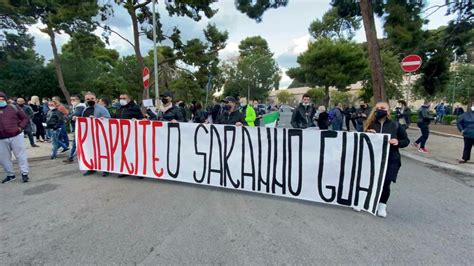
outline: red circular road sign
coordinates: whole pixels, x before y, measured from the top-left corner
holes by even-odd
[[[422,63],[422,58],[419,56],[415,54],[413,54],[406,56],[401,62],[401,68],[406,72],[413,72],[417,70],[421,67]]]
[[[150,71],[148,67],[145,67],[143,70],[143,84],[145,89],[148,89],[149,87],[149,81],[150,75]]]

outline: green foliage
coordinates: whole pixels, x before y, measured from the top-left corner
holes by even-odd
[[[352,17],[348,16],[344,17],[339,16],[337,8],[332,8],[324,14],[322,20],[317,19],[310,24],[309,31],[312,37],[316,39],[320,38],[339,39],[352,39],[356,31],[361,28],[360,18]]]
[[[307,91],[313,103],[317,104],[318,105],[325,104],[324,102],[326,95],[326,93],[324,89],[320,88],[312,88]]]
[[[451,78],[447,87],[447,89],[443,92],[436,95],[442,99],[446,99],[447,102],[452,102],[454,93],[454,101],[462,103],[467,105],[474,102],[474,66],[471,64],[459,64],[450,75]]]
[[[262,22],[262,17],[265,11],[272,8],[277,8],[282,6],[286,6],[289,1],[287,0],[279,0],[275,1],[269,0],[235,0],[235,4],[238,10],[245,14],[249,17],[256,20],[258,22]]]
[[[421,68],[421,76],[415,84],[414,88],[414,92],[418,95],[425,97],[433,97],[437,94],[444,92],[448,84],[450,79],[449,66],[448,56],[445,51],[441,50],[437,50],[432,53],[431,57],[426,60],[423,64]]]
[[[284,104],[288,104],[292,103],[294,98],[292,94],[287,90],[282,90],[278,92],[276,96],[278,100],[279,103]]]
[[[335,106],[339,103],[346,105],[350,104],[351,102],[352,95],[350,93],[341,91],[331,91],[331,102],[333,106]]]
[[[443,124],[450,125],[451,125],[457,120],[457,116],[455,115],[445,115],[443,118]]]
[[[179,78],[176,79],[170,82],[170,89],[174,94],[174,100],[181,100],[189,103],[192,100],[203,101],[206,93],[205,91],[194,78],[193,76],[185,72],[180,74]]]

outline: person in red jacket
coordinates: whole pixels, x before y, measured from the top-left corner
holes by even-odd
[[[8,99],[6,94],[0,91],[0,164],[8,176],[1,183],[6,183],[16,179],[14,171],[11,153],[13,152],[19,163],[23,182],[25,183],[29,181],[28,173],[29,169],[27,158],[27,154],[24,142],[24,138],[23,131],[27,126],[29,122],[29,119],[25,113],[18,107],[7,103]]]

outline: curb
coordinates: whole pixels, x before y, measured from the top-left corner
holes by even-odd
[[[430,133],[436,135],[447,137],[451,137],[456,138],[463,139],[463,136],[457,135],[446,133],[440,132],[438,131],[434,131],[430,129]],[[414,131],[419,131],[419,130],[411,128],[408,129]]]
[[[451,164],[432,159],[413,154],[409,152],[404,151],[400,151],[401,155],[414,160],[427,164],[444,169],[458,172],[470,176],[474,176],[474,172],[473,171],[469,171],[469,169],[465,169],[456,165]]]

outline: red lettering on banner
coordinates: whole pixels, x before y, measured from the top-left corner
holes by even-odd
[[[111,170],[109,171],[113,171],[115,168],[114,161],[115,155],[118,145],[120,133],[119,120],[115,119],[109,119],[109,134],[110,150]],[[114,124],[116,133],[113,139],[113,136],[112,131],[113,133],[112,127]]]
[[[138,122],[142,127],[143,131],[142,135],[142,139],[143,157],[143,170],[142,172],[145,177],[147,174],[147,154],[146,135],[147,137],[146,130],[147,126],[151,124],[151,122],[147,120],[142,120]]]
[[[134,129],[135,135],[134,140],[135,146],[134,144],[135,158],[135,168],[134,175],[138,175],[138,160],[139,162],[138,153],[138,121],[135,120],[134,123]]]
[[[76,145],[77,143],[77,152],[78,160],[82,161],[82,162],[88,169],[92,170],[93,168],[93,163],[92,158],[89,162],[86,158],[85,155],[83,148],[83,144],[87,138],[88,132],[88,119],[86,118],[80,117],[78,118],[77,119],[76,130],[78,131],[77,134]],[[84,135],[82,128],[81,124],[85,124],[85,128]]]
[[[109,145],[104,126],[101,120],[99,119],[94,119],[96,128],[95,130],[97,142],[98,154],[97,168],[100,170],[103,170],[101,164],[102,159],[106,159],[107,163],[107,171],[111,171],[110,164]],[[99,130],[103,137],[106,149],[106,153],[104,154],[101,153],[101,148],[99,136]]]
[[[120,173],[121,171],[123,174],[124,169],[124,165],[127,169],[129,175],[134,173],[133,164],[129,164],[131,165],[129,166],[126,155],[126,149],[128,145],[130,136],[131,126],[130,122],[129,120],[121,119],[123,120],[119,120],[120,125],[121,137],[121,162]],[[128,129],[127,131],[127,135],[125,136],[124,132],[124,128],[126,125]]]
[[[163,127],[163,123],[162,122],[154,121],[152,123],[152,152],[153,168],[153,172],[156,177],[162,177],[164,172],[163,168],[162,168],[158,171],[157,172],[156,166],[156,162],[160,161],[160,160],[156,155],[156,135],[155,128],[162,127]]]
[[[91,136],[92,140],[93,154],[93,168],[96,169],[97,169],[97,146],[96,141],[97,141],[95,137],[95,132],[94,121],[93,123],[94,118],[89,119],[89,120],[91,123]]]

